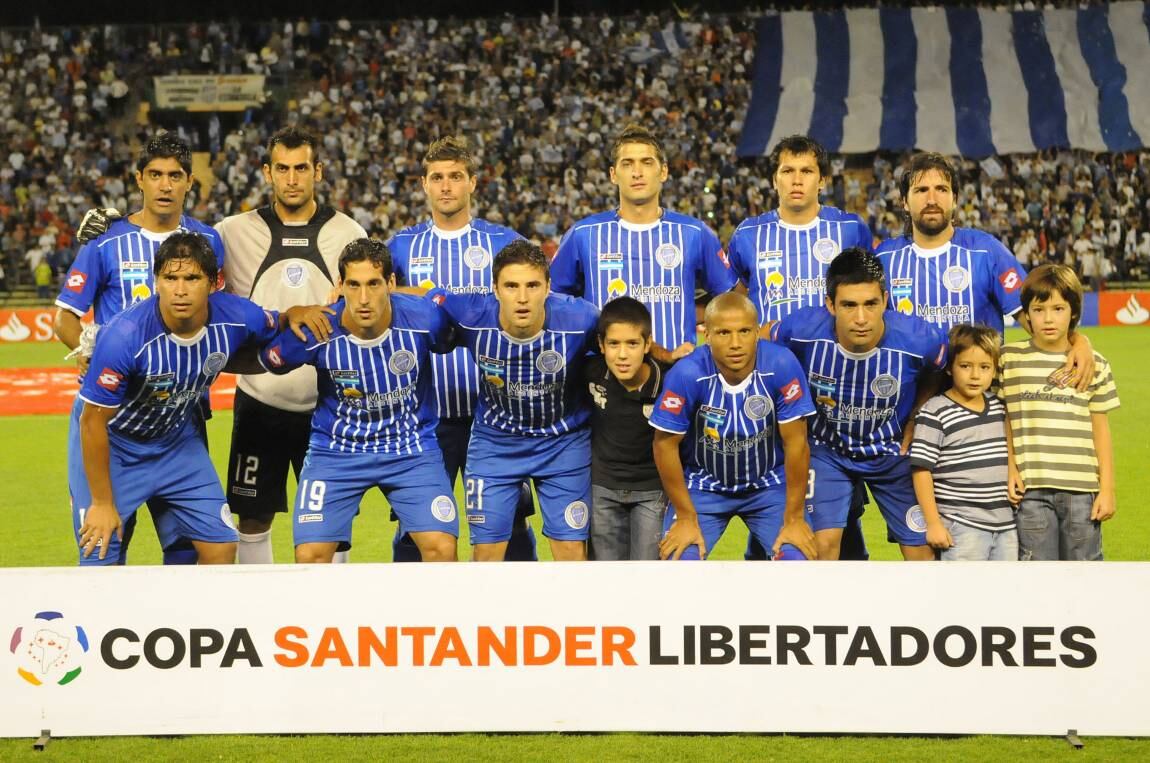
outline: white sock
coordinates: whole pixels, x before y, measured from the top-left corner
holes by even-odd
[[[237,556],[239,564],[270,564],[274,563],[271,539],[271,529],[262,533],[252,534],[239,533],[239,540]]]
[[[349,563],[349,551],[336,551],[333,556],[332,563],[340,564],[344,564]]]

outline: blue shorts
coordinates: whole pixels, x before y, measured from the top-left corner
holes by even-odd
[[[384,494],[406,532],[442,532],[458,537],[457,508],[451,487],[448,483],[441,452],[437,449],[411,454],[363,453],[342,453],[310,448],[305,459],[293,508],[293,539],[296,546],[308,543],[338,543],[341,550],[351,548],[352,524],[364,495],[371,487],[378,487]]]
[[[467,516],[472,544],[500,543],[510,539],[521,483],[529,477],[534,482],[543,519],[543,535],[561,541],[584,541],[588,539],[591,498],[590,466],[591,462],[590,433],[586,428],[554,437],[535,437],[498,433],[477,425],[472,430],[464,476]]]
[[[732,519],[737,516],[743,520],[751,534],[769,553],[783,525],[785,509],[785,486],[780,486],[737,494],[724,494],[688,488],[695,508],[708,553],[714,548]],[[691,545],[682,553],[680,560],[699,560],[698,546]],[[668,531],[675,520],[676,515],[673,505],[668,508],[664,522],[664,534]]]
[[[182,539],[218,543],[236,543],[238,538],[223,490],[195,420],[190,419],[170,449],[161,455],[139,457],[122,438],[110,438],[110,474],[114,500],[125,529],[134,524],[136,512],[142,503],[148,503],[162,548],[166,550]],[[84,514],[92,500],[83,466],[78,420],[74,419],[69,432],[69,483],[74,531],[78,543]],[[125,541],[121,542],[113,534],[104,560],[98,559],[98,550],[79,562],[83,566],[124,564],[128,535],[125,531]]]
[[[850,506],[856,485],[863,483],[870,489],[887,525],[889,541],[908,546],[921,546],[926,544],[926,523],[914,493],[909,456],[889,455],[852,459],[815,444],[811,449],[810,467],[813,480],[808,486],[807,507],[809,519],[815,531],[845,527]]]

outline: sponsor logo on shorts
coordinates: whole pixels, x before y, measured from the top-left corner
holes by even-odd
[[[659,409],[674,414],[680,414],[685,401],[682,396],[670,390],[666,390],[660,400]]]
[[[299,514],[297,520],[299,524],[317,522],[322,523],[324,520],[324,515],[321,513],[311,513],[309,514]]]
[[[1020,288],[1022,281],[1016,269],[1012,268],[998,276],[999,280],[1004,289],[1007,293],[1012,293],[1016,291]]]
[[[840,247],[837,241],[829,238],[820,238],[812,245],[812,252],[814,256],[820,263],[829,264],[840,252]]]
[[[68,276],[65,285],[67,289],[77,293],[81,291],[86,283],[87,277],[85,273],[78,271],[72,271]]]
[[[921,508],[917,503],[907,510],[906,515],[906,523],[908,528],[915,532],[921,533],[925,533],[927,528],[924,516]]]
[[[539,371],[543,373],[553,374],[559,372],[565,366],[565,360],[562,354],[553,350],[544,350],[538,357],[536,361],[536,366]]]
[[[222,352],[213,352],[208,355],[204,362],[203,369],[203,375],[208,376],[213,376],[222,371],[227,362],[228,356]]]
[[[896,378],[889,374],[881,374],[871,381],[870,388],[872,393],[878,397],[889,397],[895,394],[898,388],[898,382]]]
[[[246,497],[253,498],[257,497],[259,491],[255,488],[251,488],[238,486],[232,486],[230,492],[234,493],[234,494]]]
[[[109,391],[113,392],[117,391],[119,386],[123,380],[123,376],[119,373],[109,368],[104,368],[99,375],[97,379],[97,384],[101,387]]]
[[[587,525],[589,518],[589,509],[586,503],[582,501],[574,501],[567,505],[564,511],[564,518],[569,527],[573,529],[583,529]]]
[[[783,397],[783,401],[788,404],[796,402],[803,397],[802,385],[796,377],[779,389]]]
[[[233,516],[229,504],[225,502],[221,505],[220,512],[219,511],[221,520],[226,527],[230,529],[235,529],[235,524],[233,521]]]
[[[484,514],[467,514],[467,520],[469,524],[485,524],[486,518]]]
[[[966,268],[959,266],[951,266],[944,271],[942,279],[944,284],[949,291],[954,292],[960,292],[966,289],[970,282],[970,273]]]
[[[400,350],[391,356],[388,363],[388,367],[391,372],[397,375],[403,375],[409,373],[416,365],[416,358],[415,354],[408,350]]]
[[[443,522],[453,522],[456,518],[456,509],[454,501],[449,497],[445,495],[439,495],[431,503],[431,510],[433,515],[439,520]]]
[[[751,395],[744,401],[743,408],[744,414],[753,420],[759,420],[764,418],[770,413],[771,407],[771,401],[767,397],[760,395]]]
[[[682,262],[682,253],[678,246],[670,243],[666,243],[659,246],[655,252],[655,259],[664,269],[668,269],[676,267]]]

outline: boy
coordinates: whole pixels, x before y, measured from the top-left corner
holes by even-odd
[[[1010,456],[1008,489],[1010,501],[1018,503],[1020,560],[1102,560],[1101,524],[1115,513],[1113,456],[1107,414],[1120,405],[1109,363],[1096,352],[1093,381],[1083,393],[1071,387],[1057,388],[1046,377],[1065,364],[1073,333],[1081,316],[1082,287],[1072,269],[1064,265],[1043,265],[1031,272],[1023,283],[1021,301],[1032,330],[1031,339],[1004,345],[1000,360],[1002,388],[1007,410]]]
[[[620,297],[605,304],[598,323],[598,342],[602,355],[589,359],[583,370],[592,401],[592,512],[590,526],[590,558],[601,560],[657,560],[666,502],[652,454],[653,429],[647,425],[660,388],[665,369],[651,357],[651,314],[641,302],[629,297]]]
[[[951,360],[947,370],[954,382],[951,389],[926,401],[916,417],[910,460],[915,493],[926,522],[926,541],[946,561],[1007,561],[1018,559],[1018,543],[1014,513],[1006,493],[1008,458],[1005,425],[1005,407],[999,398],[987,392],[996,375],[999,352],[999,335],[994,329],[980,325],[954,325],[949,334]]]

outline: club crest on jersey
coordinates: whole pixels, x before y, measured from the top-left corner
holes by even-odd
[[[208,376],[213,376],[222,371],[227,362],[228,358],[227,354],[220,352],[212,352],[206,358],[203,365],[203,375]]]
[[[146,280],[150,272],[150,267],[149,263],[141,261],[122,261],[120,263],[120,276],[122,281],[131,281]]]
[[[770,399],[761,395],[750,395],[744,402],[743,407],[743,411],[746,416],[753,420],[760,420],[766,417],[770,413],[772,405]]]
[[[463,260],[472,270],[477,270],[485,268],[491,264],[491,255],[489,251],[482,246],[474,245],[468,247],[463,254]]]
[[[408,350],[399,350],[391,356],[388,362],[388,368],[393,374],[402,375],[409,373],[416,365],[416,358],[415,354]]]
[[[453,522],[456,518],[456,507],[454,501],[449,497],[445,495],[439,495],[431,502],[431,509],[434,516],[442,522]]]
[[[999,280],[1003,287],[1007,293],[1012,293],[1020,288],[1022,280],[1017,271],[1013,268],[999,275]]]
[[[655,252],[655,259],[663,268],[668,269],[676,267],[682,262],[682,253],[678,246],[670,243],[666,243],[659,246]]]
[[[544,350],[538,357],[535,364],[537,369],[543,373],[553,374],[562,370],[565,364],[565,357],[560,353],[553,350]]]
[[[119,373],[109,368],[105,367],[97,378],[97,384],[101,387],[110,391],[116,392],[124,377]]]
[[[608,299],[614,299],[626,295],[628,290],[627,283],[620,278],[613,278],[608,284],[607,289],[608,295]]]
[[[292,288],[300,288],[307,280],[307,270],[302,264],[296,263],[290,263],[285,268],[283,272],[283,280],[286,285]]]
[[[574,501],[567,505],[564,511],[564,518],[569,527],[573,529],[583,529],[587,525],[590,513],[587,504],[582,501]]]
[[[797,401],[803,397],[803,391],[799,380],[796,378],[780,388],[780,393],[782,394],[784,402],[789,404]]]
[[[942,279],[945,286],[950,292],[959,292],[965,290],[970,283],[970,274],[968,270],[960,266],[951,266],[944,271]]]
[[[78,271],[72,271],[68,276],[64,286],[69,290],[77,293],[81,291],[86,283],[87,277],[85,273]]]
[[[364,397],[363,392],[358,388],[360,384],[360,375],[358,371],[354,370],[333,370],[330,370],[331,377],[336,386],[338,395],[343,399],[355,401]]]
[[[666,390],[660,400],[659,409],[676,415],[680,413],[685,402],[682,396],[670,390]]]
[[[611,253],[603,252],[598,254],[597,260],[599,269],[604,270],[622,270],[624,259],[623,253]]]
[[[898,388],[898,382],[896,378],[889,374],[881,374],[872,380],[870,386],[871,392],[878,397],[889,397],[895,394]]]
[[[841,249],[837,241],[830,238],[820,238],[813,243],[812,252],[815,258],[821,263],[828,264],[840,253]]]

